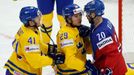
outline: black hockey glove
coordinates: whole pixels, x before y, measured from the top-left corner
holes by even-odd
[[[99,72],[97,68],[92,64],[91,63],[90,59],[89,61],[88,59],[85,66],[87,71],[91,72],[92,75],[99,75]]]
[[[82,37],[87,37],[90,33],[90,27],[84,25],[80,25],[78,28],[79,32],[79,35]]]
[[[104,68],[106,69],[101,69],[100,74],[101,75],[112,75],[113,73],[112,69],[108,68]]]
[[[65,55],[62,53],[57,53],[54,59],[54,63],[57,65],[58,64],[63,64],[65,59]]]
[[[55,58],[55,56],[57,52],[57,45],[53,44],[55,45],[49,44],[48,45],[48,50],[47,55],[52,58]]]
[[[54,45],[48,44],[48,50],[47,55],[53,59],[55,65],[56,64],[63,64],[65,59],[65,55],[62,53],[57,53],[57,45]]]

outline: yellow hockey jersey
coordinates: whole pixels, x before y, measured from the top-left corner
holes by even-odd
[[[28,28],[26,28],[23,24],[22,26],[17,33],[15,37],[15,39],[12,44],[14,50],[11,56],[7,62],[6,63],[4,67],[8,69],[9,69],[10,72],[14,75],[16,74],[14,73],[19,73],[23,75],[41,75],[42,69],[40,69],[44,66],[51,65],[53,61],[52,59],[47,56],[45,56],[41,55],[41,50],[45,50],[48,49],[48,45],[45,44],[41,42],[40,36],[40,32],[38,30],[34,31]]]
[[[75,27],[73,28],[69,26],[65,26],[63,27],[62,27],[59,31],[57,35],[57,42],[58,50],[63,53],[65,54],[65,60],[64,64],[57,65],[57,70],[58,72],[56,73],[60,74],[64,74],[66,75],[73,74],[82,75],[84,73],[85,69],[86,57],[86,53],[88,52],[86,52],[83,40],[84,39],[79,36],[79,32],[77,28]],[[91,47],[90,50],[88,51],[91,51]]]

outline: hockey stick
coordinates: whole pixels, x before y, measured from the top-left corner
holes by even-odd
[[[49,35],[47,30],[46,29],[45,25],[42,25],[42,26],[50,39],[52,41],[53,45],[55,44],[53,40],[50,35]]]

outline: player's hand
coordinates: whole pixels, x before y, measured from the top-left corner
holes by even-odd
[[[63,64],[65,59],[65,55],[62,53],[57,53],[54,59],[54,63],[57,65],[58,64]]]
[[[90,27],[84,25],[80,25],[78,28],[79,32],[79,35],[82,37],[87,37],[90,33]]]
[[[47,55],[52,58],[54,58],[57,52],[57,45],[53,44],[55,45],[49,44],[48,45],[48,50]]]
[[[113,73],[112,69],[108,68],[104,68],[106,69],[101,69],[100,72],[101,74],[99,75],[112,75]]]
[[[87,61],[85,66],[87,71],[90,71],[92,75],[99,75],[99,72],[97,68],[92,64],[90,60],[87,60]]]

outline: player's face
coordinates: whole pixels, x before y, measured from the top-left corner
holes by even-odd
[[[88,14],[87,12],[86,16],[89,22],[89,23],[93,23],[94,22],[95,14],[96,13],[92,13]]]
[[[41,26],[41,15],[37,16],[34,20],[36,22],[37,26],[37,27]]]
[[[82,25],[81,24],[82,14],[80,13],[76,14],[75,13],[72,17],[72,21],[73,25],[78,26]]]

